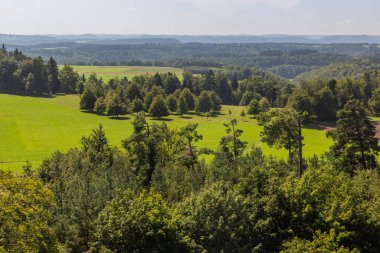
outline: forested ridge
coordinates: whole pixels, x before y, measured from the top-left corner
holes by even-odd
[[[186,70],[181,78],[172,73],[136,76],[131,79],[116,78],[106,82],[95,74],[87,76],[80,75],[68,64],[59,69],[56,60],[51,56],[46,62],[40,57],[32,58],[26,56],[18,50],[10,51],[3,46],[0,52],[0,92],[42,97],[60,94],[77,94],[81,97],[78,110],[113,118],[130,115],[133,133],[121,140],[122,147],[111,147],[107,138],[107,130],[100,125],[90,135],[81,137],[80,146],[63,153],[58,151],[46,158],[37,169],[26,163],[22,174],[0,171],[0,252],[336,252],[377,252],[380,247],[380,184],[378,156],[379,148],[376,129],[371,117],[380,114],[380,72],[370,69],[351,78],[337,76],[328,79],[308,78],[296,83],[267,72],[251,68],[231,66],[219,70],[209,69],[198,76]],[[165,117],[172,113],[182,115],[196,113],[205,117],[217,117],[222,105],[246,105],[240,116],[252,115],[262,127],[260,140],[271,147],[287,149],[288,157],[284,160],[264,155],[259,146],[250,146],[241,138],[242,132],[235,117],[224,123],[225,134],[220,140],[217,150],[199,149],[196,143],[203,138],[196,122],[172,130],[165,123]],[[329,152],[319,157],[305,158],[303,154],[303,127],[310,122],[329,122],[335,127],[326,133],[333,142]],[[306,54],[311,59],[315,52],[302,50],[287,53],[286,58]],[[203,154],[213,155],[213,160],[209,162],[199,158]],[[268,58],[281,52],[267,50],[263,55]],[[157,122],[149,123],[147,117],[158,118]]]

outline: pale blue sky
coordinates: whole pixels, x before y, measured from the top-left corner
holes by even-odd
[[[101,0],[0,0],[0,33],[25,34],[70,34],[93,33],[122,34],[365,34],[380,35],[380,0],[109,0],[105,1]]]

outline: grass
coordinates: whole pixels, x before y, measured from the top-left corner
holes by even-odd
[[[126,120],[120,120],[110,119],[106,117],[82,112],[78,109],[79,97],[75,95],[59,96],[52,98],[29,97],[0,94],[0,168],[19,172],[26,161],[30,161],[35,169],[43,159],[47,158],[56,150],[64,152],[73,147],[79,147],[81,136],[87,135],[100,124],[102,124],[112,145],[121,146],[121,141],[132,133],[131,116]],[[261,146],[265,154],[272,155],[285,159],[288,153],[284,150],[277,150],[260,143],[260,127],[254,119],[246,117],[244,123],[239,115],[244,108],[239,106],[224,106],[220,116],[207,118],[199,115],[187,115],[183,118],[177,115],[171,115],[165,123],[172,128],[178,128],[189,123],[199,123],[199,131],[203,136],[203,140],[198,143],[198,148],[205,147],[217,150],[220,138],[226,133],[223,123],[227,123],[230,119],[228,111],[232,110],[231,118],[237,118],[239,122],[238,127],[245,131],[241,137],[250,144]],[[333,142],[325,137],[325,132],[309,126],[303,130],[305,141],[304,153],[306,157],[323,154]],[[161,121],[149,119],[150,123]]]
[[[111,79],[117,77],[122,77],[126,76],[129,79],[137,75],[144,74],[150,74],[152,75],[156,73],[164,73],[171,72],[176,74],[178,78],[182,78],[183,69],[167,67],[155,67],[125,66],[71,66],[81,74],[88,76],[93,73],[95,73],[99,76],[103,78],[103,80],[107,82]]]

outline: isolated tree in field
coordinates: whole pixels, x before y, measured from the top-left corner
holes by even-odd
[[[169,95],[168,97],[167,95],[166,101],[168,108],[171,112],[176,112],[177,110],[177,99],[173,96],[175,95]]]
[[[188,151],[189,151],[190,163],[192,169],[194,170],[194,166],[197,160],[197,156],[195,147],[193,146],[193,142],[197,142],[200,140],[202,140],[203,136],[199,134],[197,130],[198,124],[189,124],[184,127],[180,129],[179,134],[181,136],[185,138],[186,138]]]
[[[243,123],[245,120],[244,119],[246,116],[246,114],[244,110],[240,113],[240,117],[241,116]]]
[[[333,93],[326,87],[317,92],[315,99],[315,110],[318,120],[325,120],[330,121],[335,120],[336,116],[335,101]]]
[[[106,99],[106,114],[109,116],[114,116],[118,117],[120,115],[126,114],[127,112],[127,107],[122,98],[120,93],[116,91],[117,92],[113,92],[111,91],[107,94]]]
[[[264,97],[260,99],[259,104],[260,112],[268,112],[270,110],[271,106],[267,98]]]
[[[31,73],[30,72],[25,80],[25,91],[29,93],[32,93],[35,89],[35,79],[33,74]]]
[[[260,113],[260,108],[259,101],[256,99],[252,99],[252,100],[249,104],[248,110],[248,114],[256,116],[257,115]]]
[[[209,112],[212,108],[212,103],[208,92],[206,91],[202,91],[197,101],[196,107],[196,111],[199,112],[204,113]]]
[[[94,93],[93,92],[90,88],[86,87],[81,97],[80,102],[80,109],[89,111],[93,111],[94,109],[95,103],[97,99]]]
[[[328,132],[328,136],[331,136],[334,141],[334,144],[331,149],[338,162],[342,169],[352,174],[356,168],[371,169],[378,167],[376,159],[379,151],[378,139],[375,136],[376,132],[376,128],[368,117],[362,104],[357,100],[349,100],[342,110],[338,111],[338,115],[337,127],[335,130]]]
[[[263,126],[263,130],[260,134],[262,138],[261,140],[266,143],[271,147],[275,147],[279,149],[284,148],[288,150],[288,157],[289,163],[293,163],[293,155],[297,150],[298,156],[298,176],[301,177],[303,170],[303,162],[302,149],[303,145],[302,143],[303,139],[302,132],[302,122],[304,115],[300,114],[292,109],[287,108],[283,109],[280,109],[261,115],[259,122]]]
[[[149,113],[150,113],[152,117],[157,117],[159,118],[170,115],[164,99],[161,95],[159,95],[154,98],[151,105],[149,109]]]
[[[222,137],[221,141],[220,142],[221,150],[226,153],[231,154],[234,160],[240,155],[242,154],[247,145],[247,142],[240,140],[241,135],[243,132],[243,130],[237,128],[237,120],[233,118],[228,124],[224,124],[224,125],[226,129],[227,136]]]
[[[135,97],[130,104],[130,110],[133,114],[134,113],[140,112],[144,110],[144,104],[142,100],[137,97]]]
[[[102,115],[105,113],[106,109],[106,102],[104,98],[105,97],[101,97],[97,99],[94,106],[94,110],[97,114]]]
[[[180,115],[182,116],[187,113],[188,109],[188,107],[185,96],[181,95],[180,96],[177,101],[177,108]]]

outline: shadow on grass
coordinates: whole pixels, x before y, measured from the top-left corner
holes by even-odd
[[[129,120],[130,118],[131,117],[125,116],[121,116],[115,117],[117,116],[112,116],[107,118],[110,118],[108,119],[117,120]]]
[[[27,97],[44,98],[55,98],[57,96],[62,96],[62,94],[56,94],[40,93],[42,94],[37,93],[33,93],[15,92],[0,92],[0,94],[3,94],[16,96]]]
[[[305,123],[303,126],[304,129],[319,130],[325,130],[327,131],[336,128],[336,122],[312,122],[310,123]]]
[[[173,121],[173,119],[167,118],[151,118],[151,120],[156,121],[161,121],[166,122]]]
[[[193,117],[189,116],[179,116],[179,118],[184,119],[193,119]]]

